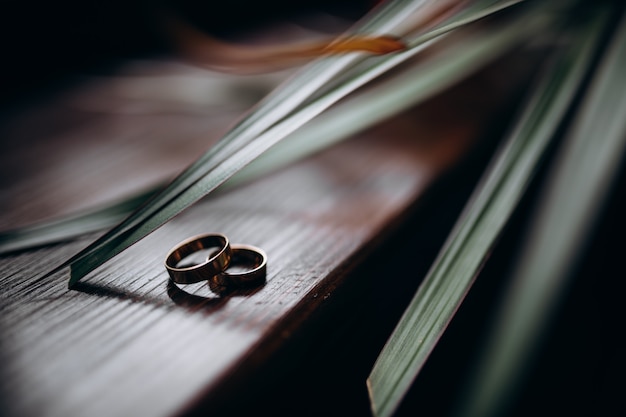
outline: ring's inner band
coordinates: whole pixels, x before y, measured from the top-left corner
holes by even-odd
[[[169,268],[176,269],[182,269],[191,268],[210,261],[217,256],[224,250],[227,243],[226,239],[219,236],[211,235],[189,241],[181,245],[175,250],[170,253],[166,260],[166,263]],[[208,249],[215,249],[210,252],[209,257],[204,259],[203,262],[191,265],[178,266],[180,262],[194,253],[207,250]]]
[[[234,248],[231,263],[225,272],[229,275],[245,273],[248,273],[262,265],[264,261],[263,255],[254,251],[245,249]]]
[[[218,255],[222,248],[212,247],[210,248],[203,248],[193,251],[187,255],[182,256],[180,260],[175,262],[175,267],[179,269],[193,267],[205,263],[209,259],[213,258]]]

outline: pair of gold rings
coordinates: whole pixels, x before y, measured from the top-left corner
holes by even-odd
[[[241,287],[253,285],[264,281],[266,273],[267,256],[263,250],[252,245],[236,244],[231,245],[228,238],[222,234],[207,234],[192,237],[179,243],[166,255],[165,266],[172,280],[179,284],[191,284],[207,280],[212,288]],[[204,262],[189,266],[179,266],[182,260],[196,252],[208,249],[214,249]]]

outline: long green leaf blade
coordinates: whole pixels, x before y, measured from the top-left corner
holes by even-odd
[[[385,120],[405,109],[429,98],[489,62],[495,59],[515,45],[523,41],[542,28],[540,23],[536,21],[529,25],[527,21],[512,22],[503,30],[485,30],[478,33],[474,31],[462,34],[463,39],[447,48],[440,56],[434,56],[412,67],[408,70],[338,105],[331,111],[320,116],[294,133],[232,177],[225,185],[236,183],[269,171],[273,167],[280,166],[327,147]],[[459,72],[457,68],[463,68],[464,72]]]
[[[554,308],[566,287],[573,263],[592,228],[606,199],[612,183],[626,152],[626,93],[623,87],[626,83],[626,17],[621,22],[588,92],[553,166],[538,210],[531,223],[531,230],[515,269],[510,288],[497,315],[500,319],[492,332],[489,344],[471,383],[468,397],[462,405],[459,415],[485,417],[495,415],[510,401],[524,368],[528,367],[531,355],[555,313]]]
[[[254,128],[242,132],[235,128],[235,134],[228,134],[210,151],[177,179],[161,194],[117,227],[80,253],[68,261],[72,270],[70,286],[92,270],[156,229],[220,185],[262,153],[349,93],[411,57],[432,42],[449,31],[477,20],[518,2],[510,1],[488,6],[468,16],[462,15],[431,31],[417,37],[406,51],[374,61],[371,68],[344,82],[341,86],[330,91],[262,132]],[[296,96],[298,104],[305,100],[300,91]],[[272,124],[268,121],[264,121],[263,128]],[[275,108],[285,107],[282,103]],[[313,94],[309,90],[305,95]],[[309,79],[307,84],[314,84]]]
[[[602,26],[602,19],[596,19],[562,55],[536,87],[535,92],[511,135],[499,152],[465,209],[443,248],[375,363],[367,382],[370,393],[371,406],[375,415],[386,417],[394,413],[469,289],[479,269],[528,185],[540,162],[542,156],[564,116],[590,64],[593,48],[599,38],[598,33]]]
[[[170,183],[165,191],[157,196],[151,203],[135,213],[111,231],[109,235],[133,226],[135,221],[150,212],[161,209],[159,205],[191,186],[224,158],[243,146],[258,135],[287,116],[316,92],[328,84],[330,80],[352,65],[368,58],[363,54],[350,54],[346,56],[326,58],[310,64],[308,68],[302,71],[291,80],[273,91],[257,105],[216,144]],[[354,34],[366,33],[375,34],[384,34],[391,30],[398,19],[405,20],[402,16],[428,6],[432,1],[394,1],[385,4],[378,14],[372,14],[369,20],[362,23],[354,30]]]
[[[534,30],[541,30],[540,23],[536,20],[529,25],[524,21],[513,22],[501,30],[487,26],[480,31],[466,30],[459,33],[456,40],[438,54],[432,55],[370,89],[346,100],[299,129],[237,173],[223,184],[221,188],[232,186],[252,179],[325,148],[368,128],[432,96],[503,54],[516,44],[530,37]],[[166,184],[159,184],[152,189],[119,203],[86,213],[81,213],[46,223],[0,233],[0,254],[71,239],[90,233],[112,227],[134,211],[158,190],[164,188]]]
[[[86,234],[97,232],[114,225],[125,218],[163,188],[165,184],[161,184],[142,191],[123,200],[87,211],[73,214],[54,220],[27,226],[12,230],[0,232],[0,255],[12,252],[30,249],[36,247],[70,240]]]

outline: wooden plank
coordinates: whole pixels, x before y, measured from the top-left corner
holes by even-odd
[[[211,405],[221,395],[236,388],[293,339],[296,329],[307,326],[317,312],[335,296],[349,272],[389,236],[435,178],[456,162],[482,130],[496,102],[476,101],[477,95],[458,95],[486,85],[475,80],[450,93],[464,98],[452,106],[443,97],[328,150],[248,184],[210,196],[89,275],[74,291],[67,290],[67,274],[58,274],[42,281],[38,277],[85,246],[94,236],[68,243],[1,257],[0,380],[3,415],[78,416],[169,416],[193,409],[194,404]],[[208,141],[197,132],[208,130],[215,139],[236,116],[205,118],[203,112],[132,117],[108,114],[85,117],[68,113],[61,116],[76,121],[55,135],[48,135],[43,127],[20,147],[19,135],[14,138],[12,153],[2,157],[12,169],[4,172],[2,225],[23,224],[100,201],[105,196],[120,195],[159,177],[170,175]],[[194,234],[224,232],[233,242],[253,244],[266,250],[269,258],[266,284],[254,289],[217,297],[205,284],[179,287],[170,283],[162,260],[174,244]],[[190,138],[187,147],[180,150],[180,136]],[[453,118],[441,117],[442,109]],[[230,391],[230,398],[237,398],[236,391]],[[39,145],[41,152],[29,153]]]

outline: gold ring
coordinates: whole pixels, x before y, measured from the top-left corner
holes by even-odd
[[[267,264],[267,254],[261,249],[252,245],[236,244],[232,244],[232,257],[230,265],[221,273],[209,280],[209,285],[214,284],[215,286],[232,285],[239,287],[244,287],[261,283],[265,279]],[[240,270],[236,267],[244,268],[246,269]]]
[[[165,266],[170,276],[174,282],[181,284],[190,284],[209,279],[220,274],[229,266],[233,253],[228,239],[225,235],[219,234],[211,234],[207,235],[201,235],[190,238],[180,243],[169,252],[165,261]],[[187,256],[197,251],[215,247],[220,248],[208,257],[206,261],[200,264],[187,267],[177,267],[178,263]]]

